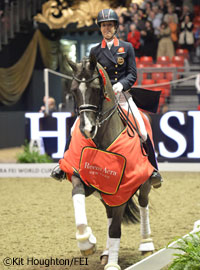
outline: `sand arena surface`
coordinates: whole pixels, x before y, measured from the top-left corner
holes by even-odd
[[[70,182],[65,181],[61,183],[49,178],[44,179],[0,178],[0,270],[37,270],[41,269],[54,270],[103,270],[103,266],[99,264],[99,257],[105,246],[107,221],[104,207],[96,197],[92,196],[86,199],[86,203],[88,222],[97,238],[97,250],[95,254],[89,257],[80,261],[80,255],[75,238],[75,229],[73,208],[71,196],[72,187]],[[193,223],[199,219],[200,205],[199,197],[200,191],[200,173],[162,173],[164,180],[162,188],[156,190],[152,189],[150,196],[151,205],[150,210],[150,218],[152,235],[156,250],[164,247],[176,237],[180,237],[190,232],[193,228]],[[121,246],[119,256],[119,263],[122,269],[124,269],[134,263],[143,258],[139,253],[138,248],[140,241],[140,229],[139,225],[134,225],[122,226],[122,231]],[[72,266],[65,266],[61,265],[45,267],[37,264],[39,259],[48,259],[52,258],[61,264],[65,260],[71,261],[74,257],[79,258],[72,261]],[[14,258],[19,258],[19,260],[14,262],[14,266],[3,266],[3,259],[7,257]],[[33,257],[35,265],[31,265]]]

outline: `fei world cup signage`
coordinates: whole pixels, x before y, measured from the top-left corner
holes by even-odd
[[[158,153],[158,158],[160,157],[164,160],[176,160],[182,157],[192,160],[196,159],[200,159],[200,111],[190,111],[186,112],[176,111],[170,111],[162,115],[155,115],[157,117],[159,117],[158,124],[154,126],[153,133],[157,136],[155,136],[155,147]],[[57,141],[57,151],[51,155],[53,159],[59,159],[63,157],[66,142],[67,138],[66,131],[66,119],[72,117],[71,113],[67,112],[56,112],[51,114],[53,119],[54,117],[57,121],[57,130],[40,130],[40,119],[45,117],[43,113],[26,113],[25,117],[30,119],[30,139],[35,140],[49,138],[55,138]],[[152,117],[152,122],[154,119],[154,114]]]

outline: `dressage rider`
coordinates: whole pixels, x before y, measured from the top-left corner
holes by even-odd
[[[99,12],[97,19],[97,23],[99,27],[102,34],[103,38],[102,42],[96,46],[92,48],[90,54],[94,54],[98,62],[103,66],[107,73],[113,86],[113,90],[118,97],[120,96],[121,101],[120,103],[124,109],[128,109],[126,100],[123,100],[123,95],[120,95],[121,92],[129,90],[133,85],[137,78],[137,73],[135,59],[135,55],[134,50],[131,43],[120,40],[116,37],[116,33],[118,28],[118,16],[114,10],[110,9],[104,9]],[[143,142],[148,148],[149,159],[153,166],[156,168],[151,176],[152,184],[155,188],[160,186],[162,179],[160,174],[157,169],[157,163],[154,150],[151,142],[148,135],[142,118],[137,107],[134,102],[132,98],[129,97],[128,102],[134,115],[138,122],[140,127],[141,138]],[[59,168],[53,171],[52,177],[58,180],[63,179],[64,174]]]
[[[128,109],[126,100],[123,99],[123,95],[119,94],[123,91],[125,92],[131,88],[135,82],[137,78],[137,73],[134,50],[131,43],[120,40],[116,37],[116,35],[119,23],[118,16],[114,10],[110,9],[103,9],[98,13],[97,22],[104,40],[96,46],[92,48],[90,54],[94,54],[97,60],[104,68],[107,72],[111,82],[113,86],[113,90],[117,96],[120,96],[120,104],[124,109]],[[140,126],[141,139],[146,143],[148,150],[149,155],[149,159],[153,166],[157,169],[157,163],[155,153],[150,140],[147,133],[143,120],[137,107],[129,93],[128,103],[131,109]],[[151,176],[153,187],[159,187],[162,180],[160,173],[156,169]]]

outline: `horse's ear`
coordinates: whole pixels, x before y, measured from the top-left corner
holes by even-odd
[[[96,68],[97,62],[96,56],[94,54],[90,54],[89,61],[90,59],[90,70],[94,70]]]
[[[75,73],[77,70],[77,66],[75,62],[74,62],[66,56],[66,61],[72,69]]]

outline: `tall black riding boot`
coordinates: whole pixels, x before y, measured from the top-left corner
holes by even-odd
[[[161,187],[162,180],[162,176],[160,174],[158,170],[157,160],[156,159],[154,148],[150,138],[149,139],[149,135],[145,143],[143,144],[144,148],[148,155],[148,158],[150,162],[155,169],[152,174],[150,178],[151,184],[154,188],[158,188]]]

